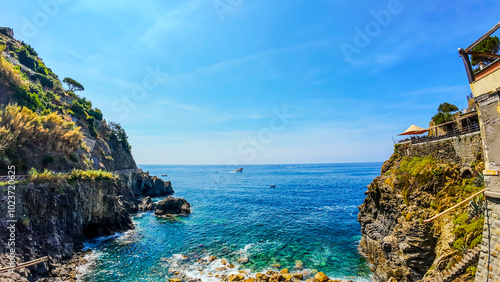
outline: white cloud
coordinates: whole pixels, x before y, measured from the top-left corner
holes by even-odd
[[[175,81],[177,82],[182,79],[192,79],[196,77],[213,74],[224,70],[233,68],[257,60],[270,61],[269,57],[288,52],[306,51],[309,52],[311,48],[326,47],[332,44],[333,40],[329,38],[324,39],[314,40],[298,44],[288,46],[276,49],[271,49],[227,60],[204,66],[187,73],[183,73],[176,76],[171,77],[170,81]]]
[[[165,36],[172,31],[185,22],[190,15],[195,12],[202,3],[202,0],[191,0],[186,4],[176,9],[163,14],[160,18],[156,20],[155,24],[150,27],[144,32],[140,38],[140,40],[144,45],[151,46],[155,46],[157,42],[161,40]]]
[[[446,85],[430,87],[412,90],[401,93],[401,95],[408,96],[419,96],[417,97],[426,96],[434,96],[437,94],[449,94],[466,96],[467,92],[470,92],[469,86],[466,84],[462,84],[458,85]]]
[[[193,113],[203,113],[211,111],[211,110],[205,107],[200,106],[192,104],[183,103],[179,103],[174,101],[165,99],[165,100],[160,101],[159,103],[185,111]]]

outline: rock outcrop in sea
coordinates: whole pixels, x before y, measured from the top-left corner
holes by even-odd
[[[183,215],[189,215],[191,212],[190,204],[184,199],[180,198],[175,198],[171,196],[165,198],[158,202],[155,206],[154,214],[158,216],[162,216]]]

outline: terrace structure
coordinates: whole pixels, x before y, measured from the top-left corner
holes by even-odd
[[[431,121],[428,128],[419,130],[410,130],[411,126],[408,130],[398,135],[410,135],[410,137],[399,141],[399,143],[407,143],[416,144],[441,140],[471,134],[477,134],[480,129],[478,114],[474,104],[468,108],[462,111],[459,111],[452,115],[451,121],[446,122],[436,125],[434,121]],[[418,135],[428,132],[427,135],[418,136]]]
[[[493,52],[479,52],[475,47],[488,38],[496,31],[500,28],[500,22],[471,45],[465,49],[459,48],[459,53],[463,60],[473,96],[473,102],[476,106],[478,113],[485,163],[484,177],[485,183],[485,193],[484,191],[486,205],[484,230],[480,256],[475,281],[500,281],[500,160],[500,55]],[[486,59],[486,63],[479,64],[479,68],[473,69],[470,56],[478,56]]]

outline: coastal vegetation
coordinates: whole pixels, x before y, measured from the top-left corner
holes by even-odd
[[[440,104],[438,108],[438,112],[432,117],[432,121],[437,125],[450,121],[454,118],[452,118],[453,113],[457,112],[459,110],[458,107],[452,104],[446,102],[441,104]]]
[[[71,119],[66,119],[56,113],[50,113],[45,115],[34,112],[25,107],[21,107],[16,105],[8,105],[0,110],[0,152],[11,151],[18,147],[35,146],[37,150],[59,152],[65,154],[69,154],[79,149],[84,149],[83,134]],[[45,158],[44,162],[52,162]]]
[[[499,52],[500,42],[499,38],[496,36],[490,36],[485,39],[472,49],[472,51],[476,52],[480,52],[496,54]],[[488,57],[475,55],[471,55],[471,63],[473,66],[477,66],[481,64],[488,64],[494,61],[496,59],[494,58]]]
[[[92,102],[75,94],[75,91],[84,91],[84,86],[73,78],[67,77],[62,81],[68,85],[68,90],[64,89],[58,77],[44,63],[32,47],[9,36],[9,32],[3,31],[0,35],[0,85],[4,86],[0,101],[0,171],[5,172],[8,165],[15,165],[19,173],[26,173],[32,168],[42,171],[46,169],[67,172],[77,169],[88,170],[131,168],[136,166],[131,155],[131,147],[124,129],[117,123],[105,121],[101,111],[93,106]]]
[[[63,79],[63,82],[67,84],[69,89],[69,91],[75,92],[76,91],[83,91],[84,89],[83,85],[80,84],[80,83],[73,79],[68,77],[67,77]]]
[[[56,183],[63,185],[65,183],[71,183],[75,184],[78,180],[90,180],[94,181],[99,180],[112,180],[118,178],[110,172],[101,170],[74,170],[69,173],[57,173],[46,169],[42,172],[38,172],[34,167],[29,172],[29,180],[34,183],[41,183],[45,182]]]

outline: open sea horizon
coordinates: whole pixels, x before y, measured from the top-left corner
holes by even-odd
[[[239,173],[225,165],[139,165],[143,170],[172,183],[175,192],[172,196],[185,198],[191,205],[192,213],[186,217],[179,217],[174,221],[155,217],[152,212],[139,213],[133,217],[135,229],[110,236],[91,239],[85,245],[94,252],[86,258],[91,262],[79,270],[84,273],[80,278],[85,281],[159,281],[184,275],[186,280],[219,281],[216,275],[236,273],[241,270],[252,273],[288,268],[291,273],[297,272],[314,273],[321,270],[331,278],[369,281],[371,276],[370,266],[356,249],[361,238],[360,226],[357,221],[358,207],[363,202],[367,185],[380,173],[381,162],[364,163],[316,164],[242,165],[243,171]],[[227,260],[234,268],[224,268],[220,258]],[[204,262],[210,255],[219,258],[211,262]],[[248,263],[237,262],[241,258],[248,258]]]

